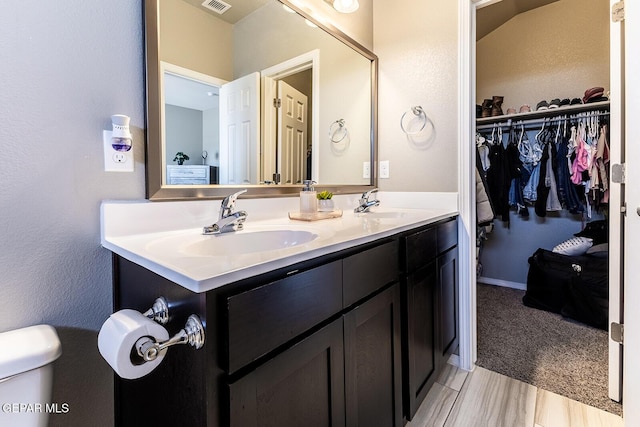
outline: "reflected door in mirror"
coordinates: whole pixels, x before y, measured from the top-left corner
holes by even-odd
[[[238,185],[247,184],[257,184],[259,175],[259,147],[258,140],[260,133],[260,74],[256,72],[222,85],[220,92],[220,168],[219,172],[220,184]]]
[[[283,81],[278,81],[278,98],[280,102],[278,113],[278,150],[282,182],[286,184],[301,184],[307,177],[307,154],[308,150],[307,141],[307,96]]]

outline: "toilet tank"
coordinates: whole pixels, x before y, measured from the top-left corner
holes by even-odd
[[[61,354],[61,345],[55,329],[48,325],[38,325],[0,333],[0,426],[47,426],[48,412],[51,412],[51,397],[53,373],[52,364]]]

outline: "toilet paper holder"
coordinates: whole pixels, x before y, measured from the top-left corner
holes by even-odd
[[[165,352],[168,347],[179,344],[188,344],[197,349],[203,348],[205,338],[205,328],[197,315],[193,314],[188,317],[184,328],[175,335],[166,341],[162,342],[157,342],[151,337],[145,336],[137,340],[135,344],[135,348],[138,355],[146,362],[150,362],[156,359],[161,353]]]
[[[144,316],[149,318],[153,320],[162,325],[166,325],[169,320],[169,309],[167,301],[164,297],[160,296],[155,301],[153,305],[150,309],[143,313]]]

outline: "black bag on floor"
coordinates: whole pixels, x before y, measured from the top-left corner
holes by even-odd
[[[608,259],[588,256],[569,256],[542,249],[538,249],[529,259],[529,270],[527,278],[527,290],[523,298],[523,303],[527,306],[556,313],[560,313],[565,316],[596,327],[607,329],[608,309]]]

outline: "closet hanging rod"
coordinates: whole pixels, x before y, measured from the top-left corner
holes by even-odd
[[[491,129],[495,127],[506,128],[513,126],[518,126],[522,125],[527,126],[537,124],[541,124],[545,122],[553,122],[561,120],[565,120],[570,117],[577,115],[575,114],[566,114],[558,116],[549,116],[545,118],[527,119],[522,119],[510,118],[505,122],[493,122],[495,123],[477,125],[476,128],[477,131]],[[607,115],[611,114],[607,111],[602,111],[596,112],[594,111],[593,113],[599,116]],[[583,112],[578,114],[584,114]]]

